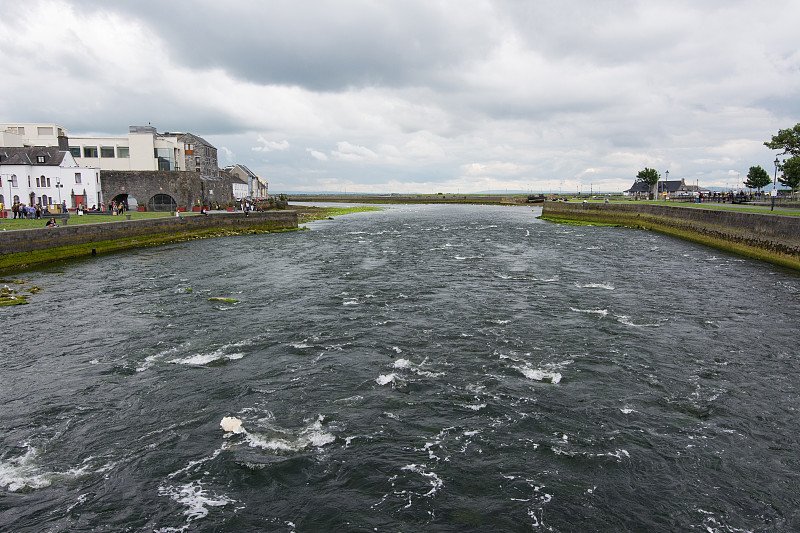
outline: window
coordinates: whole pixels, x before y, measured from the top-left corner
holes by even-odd
[[[49,177],[46,179],[47,183],[47,187],[50,187],[51,186],[51,182]]]
[[[37,187],[44,186],[45,181],[45,177],[43,176],[40,178],[36,178],[36,185]]]
[[[28,186],[30,189],[31,185],[31,178],[32,177],[28,176]],[[32,192],[31,194],[33,194]]]
[[[11,183],[12,187],[18,187],[18,182],[17,177],[14,173],[12,176],[11,174]]]
[[[130,157],[129,152],[129,147],[125,146],[118,146],[117,149],[117,157],[120,158],[128,158]]]
[[[83,149],[84,157],[89,158],[97,158],[98,156],[98,151],[96,146],[84,146]]]
[[[25,128],[20,126],[21,127],[10,127],[9,130],[11,133],[15,133],[19,135],[25,135]]]
[[[69,147],[70,152],[74,158],[78,158],[81,157],[81,151],[80,147]]]
[[[201,163],[201,158],[199,157],[195,157],[195,164],[198,165]]]
[[[80,184],[81,182],[81,174],[80,172],[76,172],[75,175],[75,182],[76,184]]]
[[[166,148],[154,148],[154,156],[157,160],[158,166],[158,170],[175,170],[175,162],[172,149]]]
[[[114,158],[115,154],[115,150],[113,146],[101,146],[100,149],[100,156],[103,158]]]
[[[43,155],[38,155],[37,158],[37,163],[41,163],[39,164],[45,163],[45,156]]]
[[[37,127],[37,135],[40,136],[52,136],[53,134],[53,128],[51,127],[43,127],[39,126],[41,127]]]

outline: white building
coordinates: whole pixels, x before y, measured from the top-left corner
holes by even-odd
[[[52,206],[65,203],[69,209],[80,206],[89,207],[102,204],[99,168],[79,166],[70,153],[52,147],[0,147],[0,202],[9,210],[14,201],[29,205],[40,204],[44,206]]]
[[[249,169],[246,165],[237,164],[224,169],[229,172],[234,176],[247,183],[248,187],[247,197],[256,199],[259,198],[266,198],[268,194],[268,183]]]
[[[233,197],[238,201],[247,198],[249,195],[249,188],[247,183],[235,175],[231,174],[231,180]]]
[[[59,137],[66,137],[66,132],[63,127],[56,124],[28,123],[0,123],[0,147],[15,147],[38,146],[42,147],[51,146],[59,146]]]
[[[127,137],[70,137],[64,128],[55,123],[0,123],[0,147],[37,147],[57,146],[64,151],[68,149],[79,166],[94,167],[104,170],[137,171],[175,170],[198,172],[202,177],[218,177],[217,149],[202,138],[188,133],[159,133],[153,126],[130,126]]]

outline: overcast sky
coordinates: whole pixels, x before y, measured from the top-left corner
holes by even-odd
[[[575,191],[626,190],[645,166],[701,186],[736,186],[752,165],[760,165],[773,175],[775,153],[762,145],[779,130],[800,123],[800,3],[796,0],[751,1],[723,0],[573,0],[202,0],[72,1],[0,0],[0,122],[57,122],[71,134],[125,136],[130,125],[153,125],[160,131],[187,131],[206,138],[218,148],[220,166],[242,162],[269,182],[271,191],[411,192],[473,192],[489,190]]]

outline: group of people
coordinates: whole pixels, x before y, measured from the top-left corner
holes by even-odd
[[[13,219],[42,219],[42,217],[50,214],[49,210],[47,206],[43,207],[40,203],[28,205],[17,201],[12,204]],[[64,205],[64,210],[66,210],[66,206]]]

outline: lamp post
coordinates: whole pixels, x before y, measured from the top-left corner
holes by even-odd
[[[771,211],[775,210],[774,209],[775,199],[777,195],[777,190],[776,186],[777,178],[777,171],[779,164],[779,160],[777,156],[774,162],[775,167],[775,171],[773,185],[773,189],[771,195]]]
[[[59,209],[61,209],[62,204],[61,193],[61,189],[63,186],[61,183],[60,177],[56,177],[56,183],[55,187],[57,188],[59,197]]]
[[[665,173],[665,183],[663,192],[663,196],[666,201],[667,183],[669,175],[669,170],[666,170]]]

